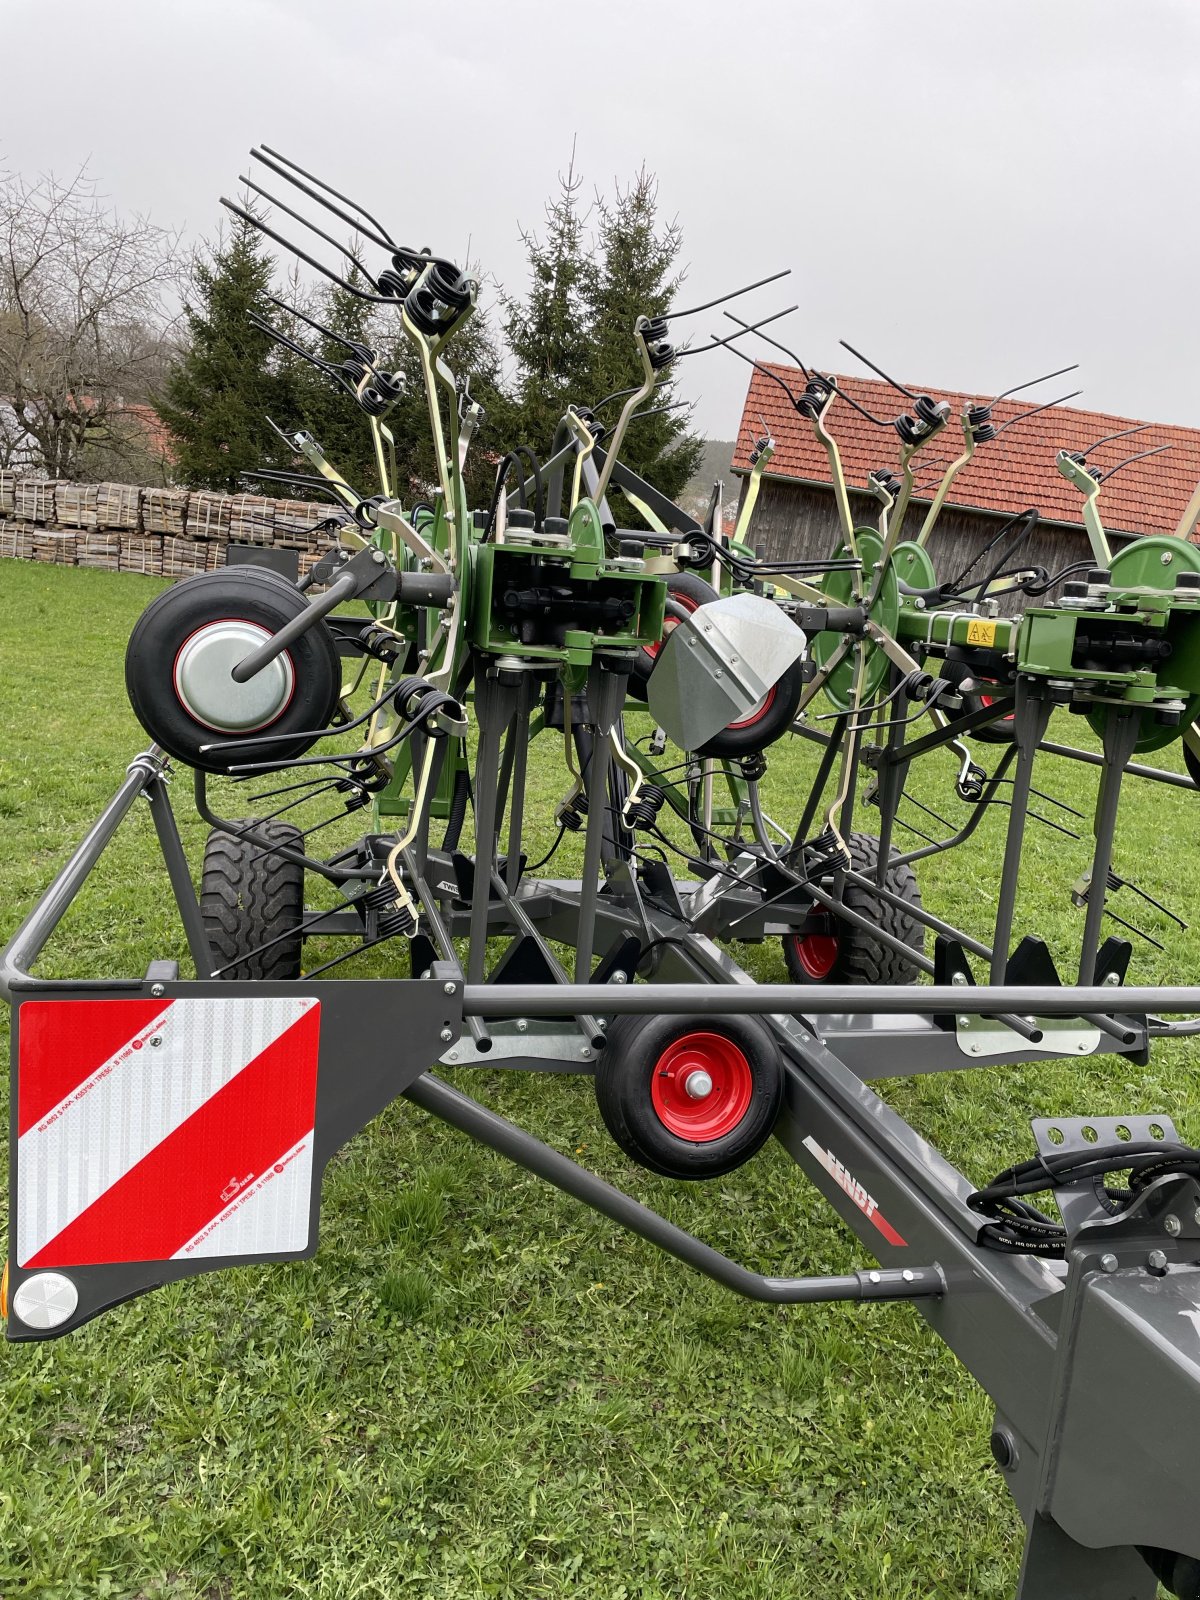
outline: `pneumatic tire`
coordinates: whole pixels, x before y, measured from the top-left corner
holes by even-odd
[[[197,642],[219,628],[242,629],[247,638],[233,653],[234,660],[265,640],[307,609],[306,597],[282,576],[261,568],[243,566],[200,575],[176,584],[155,598],[135,623],[126,652],[126,688],[134,713],[149,736],[169,754],[197,769],[221,773],[239,762],[266,761],[282,763],[304,754],[313,743],[312,731],[326,728],[338,703],[342,671],[333,634],[321,619],[299,636],[267,671],[278,672],[283,680],[277,698],[265,707],[261,719],[234,716],[223,726],[221,712],[227,704],[236,714],[239,687],[228,678],[228,666],[206,685],[208,717],[201,717],[189,702],[183,666]],[[255,748],[241,741],[266,734],[273,741]]]
[[[613,1021],[596,1070],[595,1087],[600,1113],[613,1139],[628,1156],[650,1171],[676,1179],[697,1180],[720,1176],[745,1163],[762,1147],[774,1128],[783,1095],[783,1070],[779,1051],[767,1028],[755,1018],[738,1016],[629,1016]]]
[[[918,966],[855,925],[816,908],[803,928],[782,935],[783,956],[792,981],[801,984],[911,984],[918,977]],[[868,889],[847,880],[841,897],[847,907],[921,954],[924,949],[924,926],[914,917],[880,899]],[[922,904],[918,883],[909,865],[896,863],[894,850],[884,880],[884,888],[918,910]],[[879,840],[873,835],[853,832],[847,840],[853,871],[874,880],[879,860]]]
[[[302,850],[302,834],[296,826],[276,821],[257,822],[251,818],[233,825],[248,832],[247,838],[218,828],[210,831],[204,853],[199,904],[215,966],[231,968],[220,973],[221,979],[298,979],[301,974],[304,865],[273,853],[273,846]]]

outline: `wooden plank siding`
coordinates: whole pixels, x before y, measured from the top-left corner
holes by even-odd
[[[762,547],[767,560],[817,559],[831,555],[841,538],[832,489],[790,480],[765,478],[750,524],[747,542],[752,548]],[[998,532],[1005,519],[995,514],[948,507],[941,514],[930,538],[929,551],[939,579],[955,578]],[[1090,558],[1090,547],[1083,527],[1041,522],[1010,565],[1043,566],[1051,575],[1072,563]],[[879,503],[862,491],[850,491],[851,504],[857,525],[878,526]],[[912,503],[905,522],[904,536],[915,538],[924,522],[928,502]],[[1001,610],[1016,615],[1026,602],[1018,595],[1000,600]],[[983,574],[1002,551],[1002,545],[972,573],[972,578]],[[1114,551],[1127,541],[1121,536],[1109,536]]]

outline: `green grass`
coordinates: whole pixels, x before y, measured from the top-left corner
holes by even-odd
[[[1022,1532],[988,1456],[990,1403],[908,1306],[787,1311],[741,1303],[504,1162],[397,1104],[332,1163],[325,1186],[321,1251],[313,1262],[215,1273],[144,1297],[57,1343],[5,1348],[0,1386],[0,1597],[419,1597],[428,1600],[492,1596],[619,1600],[904,1600],[1013,1594]],[[142,740],[122,692],[123,642],[158,583],[137,577],[0,562],[0,941],[9,935],[118,782]],[[713,1186],[677,1186],[634,1169],[606,1137],[587,1081],[485,1071],[460,1077],[468,1089],[754,1268],[787,1272],[848,1270],[865,1256],[776,1147]],[[888,1100],[978,1181],[1030,1150],[1030,1115],[1158,1110],[1200,1136],[1190,1103],[1197,1047],[1163,1046],[1144,1070],[1114,1058],[889,1083]],[[42,970],[81,975],[132,973],[181,948],[145,807],[137,807],[51,949]],[[1196,902],[1195,795],[1130,783],[1116,868],[1184,912]],[[1087,859],[1086,847],[1035,827],[1026,853],[1025,917],[1065,957],[1081,925],[1067,892]],[[956,853],[922,871],[926,904],[983,935],[990,920],[1003,813],[984,822],[976,851]],[[1130,899],[1131,915],[1169,947],[1137,946],[1135,977],[1183,982],[1196,974],[1197,932],[1168,937],[1166,920]],[[801,749],[776,756],[764,788],[771,814],[786,817],[810,762]],[[550,802],[564,786],[555,751],[542,741],[531,849],[551,843]],[[1095,771],[1047,760],[1045,785],[1086,813],[1094,793]],[[919,793],[955,818],[949,757],[925,762]],[[203,840],[182,775],[174,795],[193,860]],[[739,952],[757,978],[784,978],[779,947]]]

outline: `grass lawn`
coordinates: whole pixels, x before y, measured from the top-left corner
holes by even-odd
[[[1022,1531],[989,1458],[990,1403],[908,1306],[788,1310],[741,1302],[403,1103],[393,1107],[331,1165],[325,1186],[321,1250],[313,1262],[219,1272],[154,1293],[57,1342],[0,1351],[0,1596],[94,1597],[425,1597],[569,1597],[573,1600],[902,1600],[1013,1595]],[[145,743],[123,695],[123,646],[137,614],[162,584],[138,577],[0,561],[0,942],[8,937]],[[605,1135],[588,1081],[487,1071],[459,1075],[464,1087],[754,1268],[782,1272],[839,1272],[864,1263],[863,1252],[775,1146],[713,1186],[676,1185],[633,1168]],[[1191,1093],[1200,1045],[1165,1045],[1144,1070],[1112,1057],[889,1083],[888,1099],[978,1182],[1031,1151],[1030,1115],[1156,1111],[1174,1115],[1185,1138],[1200,1139]],[[182,953],[146,809],[137,807],[44,960],[42,970],[86,976],[140,973],[153,957]],[[1129,782],[1115,868],[1185,915],[1197,905],[1196,794]],[[1037,930],[1065,958],[1083,923],[1067,893],[1088,859],[1085,845],[1035,826],[1027,845],[1021,931]],[[984,821],[975,847],[925,867],[920,880],[927,905],[983,935],[990,921],[1005,812]],[[1166,919],[1123,891],[1116,907],[1168,946],[1136,945],[1133,979],[1194,981],[1200,930],[1174,935]],[[551,801],[565,786],[556,748],[541,740],[529,848],[540,854],[552,842]],[[812,762],[805,748],[776,754],[764,788],[768,812],[786,819]],[[1046,758],[1042,786],[1087,814],[1096,770]],[[925,761],[917,793],[949,817],[960,818],[949,755]],[[785,978],[777,943],[739,953],[758,979]],[[194,862],[203,842],[183,773],[174,796]],[[382,972],[394,957],[378,951],[345,972]],[[1084,725],[1063,718],[1057,736],[1079,739]]]

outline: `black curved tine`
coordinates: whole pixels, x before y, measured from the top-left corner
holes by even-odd
[[[335,365],[316,355],[289,337],[257,313],[250,311],[247,318],[251,326],[265,333],[279,345],[291,351],[325,374],[342,382],[340,371]]]
[[[289,158],[263,144],[259,148],[277,161],[282,162],[329,193],[350,206],[377,229],[382,237],[383,247],[393,250],[400,249],[377,219],[356,201],[335,189],[327,183],[301,167]]]
[[[791,361],[799,368],[807,380],[811,375],[809,370],[796,354],[779,341],[765,334],[760,333],[759,337],[788,356]],[[750,327],[731,312],[726,311],[722,314],[744,328]]]
[[[294,316],[318,333],[336,342],[355,355],[361,355],[361,346],[343,335],[327,327],[303,311],[269,294],[264,297],[272,304],[290,316]],[[374,363],[362,358],[366,367],[373,375],[377,375],[378,370]]]
[[[594,405],[590,405],[585,408],[594,416],[603,408],[614,401],[639,391],[643,387],[640,383],[612,392]],[[655,380],[655,387],[667,380],[667,374],[665,374]]]
[[[304,487],[328,495],[341,509],[345,509],[344,503],[328,481],[315,475],[311,476],[297,473],[290,473],[277,469],[263,469],[239,473],[239,478],[245,482],[276,482],[295,487]]]
[[[893,421],[877,418],[847,392],[840,387],[831,375],[824,374],[814,369],[817,380],[830,389],[875,426],[887,429],[891,429],[894,425]]]
[[[687,407],[691,407],[699,403],[699,398],[695,401],[689,400],[682,400],[646,411],[636,411],[630,419],[630,425],[637,421],[664,414]]]
[[[730,352],[742,359],[782,388],[795,408],[799,408],[800,400],[786,382],[770,369],[731,344],[726,347]]]
[[[742,328],[722,339],[710,334],[710,344],[681,350],[675,359],[681,359],[690,354],[707,353],[713,349],[727,345],[747,332],[756,332],[759,327],[767,325],[799,309],[797,304],[763,318],[759,323]]]
[[[327,278],[345,289],[355,297],[370,303],[396,307],[401,303],[394,298],[366,292],[358,288],[334,272],[318,260],[274,230],[249,210],[222,196],[219,202],[234,215],[247,222],[260,232],[277,243]]]
[[[1071,399],[1079,396],[1083,389],[1069,393],[1019,414],[996,429],[996,437],[1016,423],[1026,420],[1043,412],[1056,407]]]
[[[1024,390],[1056,377],[1079,369],[1079,363],[1074,363],[1068,366],[1027,381],[1011,388],[996,396],[988,404],[994,406],[1002,400],[1010,397]]]
[[[1103,483],[1107,481],[1118,472],[1137,461],[1160,454],[1171,449],[1172,445],[1168,443],[1155,448],[1140,452],[1126,459],[1104,473],[1099,481]]]
[[[740,296],[779,280],[783,277],[790,275],[792,269],[786,268],[758,281],[722,295],[710,301],[683,311],[671,311],[665,314],[661,320],[670,321],[693,315],[714,308]]]
[[[350,250],[299,212],[267,191],[244,174],[239,174],[239,180],[265,200],[271,206],[279,209],[328,243],[355,266],[369,282],[373,281],[370,273],[364,263]]]
[[[911,400],[916,401],[918,395],[892,378],[881,368],[843,339],[839,339],[839,344],[853,355],[899,393]]]
[[[1120,438],[1127,437],[1145,430],[1153,426],[1150,422],[1143,424],[1138,424],[1103,437],[1087,447],[1082,453],[1086,457],[1102,445]]]

